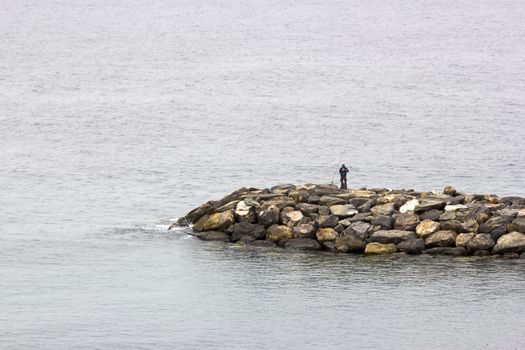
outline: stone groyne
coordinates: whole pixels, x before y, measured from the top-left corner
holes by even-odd
[[[500,197],[495,195],[463,194],[448,186],[441,192],[419,192],[412,190],[389,190],[381,188],[340,189],[334,185],[307,185],[280,185],[267,189],[242,188],[217,201],[210,201],[193,210],[170,227],[191,225],[196,236],[203,240],[213,241],[238,242],[255,247],[280,247],[286,250],[324,250],[333,252],[367,254],[388,254],[400,252],[411,254],[473,255],[478,256],[491,255],[509,258],[525,258],[525,197]]]

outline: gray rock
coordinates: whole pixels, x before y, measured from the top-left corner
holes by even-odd
[[[203,231],[205,232],[200,232],[195,235],[202,240],[207,241],[216,241],[229,242],[230,238],[231,237],[227,234],[223,232],[217,231]]]
[[[415,207],[414,211],[417,213],[428,211],[433,209],[440,210],[444,208],[446,204],[446,200],[440,199],[428,199],[426,198],[419,202],[421,203]]]
[[[492,254],[488,251],[486,250],[478,250],[473,253],[473,256],[478,256],[480,257],[485,256],[489,256]]]
[[[444,221],[440,222],[441,231],[442,230],[449,231],[453,231],[459,233],[466,232],[461,222],[457,220],[447,220],[449,221]]]
[[[406,214],[402,214],[396,215],[395,219],[394,228],[397,230],[410,231],[414,231],[420,222],[420,220],[418,216],[414,214],[410,213],[404,213]]]
[[[523,254],[522,252],[519,256],[519,259],[525,259],[525,252]]]
[[[352,236],[345,236],[343,237],[337,237],[335,241],[335,245],[334,247],[336,251],[343,252],[363,252],[366,246],[365,241]]]
[[[257,248],[264,248],[269,249],[278,248],[278,247],[274,242],[266,240],[255,240],[257,241],[247,242],[247,246]]]
[[[425,247],[424,240],[420,238],[415,238],[417,239],[411,239],[403,241],[398,244],[397,245],[398,250],[405,252],[408,254],[420,254],[423,249],[424,251]]]
[[[480,225],[478,231],[481,233],[490,233],[499,228],[508,224],[512,222],[512,217],[494,216],[485,222]]]
[[[356,222],[351,224],[348,228],[348,233],[352,233],[354,236],[362,239],[365,240],[368,238],[368,232],[371,226],[369,223],[363,222]]]
[[[310,224],[300,224],[297,226],[292,228],[293,239],[294,238],[315,238],[316,231],[317,229],[314,225]]]
[[[420,219],[423,220],[439,221],[440,216],[443,214],[443,211],[435,209],[433,209],[419,214]]]
[[[464,248],[460,247],[436,247],[434,248],[426,249],[422,251],[423,254],[438,255],[460,256],[462,256],[466,254],[466,252]]]
[[[321,246],[316,240],[307,238],[292,238],[285,243],[284,248],[290,250],[320,250]]]
[[[494,241],[489,234],[483,233],[476,235],[472,240],[471,240],[467,242],[467,251],[471,253],[476,251],[479,250],[490,250],[495,246],[495,242]]]
[[[307,199],[307,203],[314,204],[319,204],[320,198],[319,196],[315,195],[310,195]]]
[[[325,242],[321,242],[323,249],[332,252],[336,252],[335,245],[335,241],[323,241]]]
[[[447,211],[446,211],[440,216],[439,220],[441,221],[445,221],[454,220],[456,219],[456,215],[455,211],[449,210]]]
[[[525,217],[519,217],[515,219],[514,219],[510,225],[509,226],[509,231],[516,231],[521,233],[525,233]]]
[[[258,223],[263,225],[267,227],[273,225],[278,224],[279,222],[280,214],[280,210],[277,206],[273,205],[263,205],[259,211],[257,215],[257,219]]]
[[[319,204],[322,205],[330,207],[331,206],[339,204],[347,204],[347,201],[341,198],[340,198],[333,196],[329,196],[325,195],[327,196],[322,196],[319,201]]]
[[[235,223],[233,226],[233,232],[231,238],[232,242],[241,241],[245,242],[252,241],[262,239],[265,237],[265,227],[262,225],[253,224],[246,222],[242,222],[240,223]]]
[[[451,197],[446,200],[447,207],[449,205],[456,205],[463,204],[465,201],[465,196],[463,195],[459,195],[457,196]]]
[[[440,247],[454,247],[456,242],[457,233],[452,231],[446,231],[442,230],[438,231],[430,236],[425,240],[425,245],[427,248]]]
[[[370,212],[371,208],[375,205],[376,201],[376,198],[370,198],[372,199],[368,199],[365,203],[361,205],[357,208],[360,213],[369,212]]]
[[[210,215],[214,210],[215,209],[213,205],[209,202],[207,202],[199,207],[194,209],[187,214],[184,218],[184,220],[190,223],[195,223],[200,219],[206,215]]]
[[[373,233],[368,241],[386,244],[390,243],[397,244],[403,241],[411,239],[416,239],[417,237],[415,233],[411,231],[393,230],[381,230]]]
[[[326,216],[330,215],[330,211],[328,207],[324,206],[319,206],[318,211],[319,216]]]
[[[332,228],[336,227],[339,221],[338,217],[334,215],[321,215],[316,221],[317,226],[320,228]]]
[[[394,211],[395,207],[394,203],[386,203],[388,204],[378,205],[374,206],[376,207],[371,208],[371,211],[374,216],[378,216],[383,215],[387,216],[391,215]]]
[[[393,219],[389,216],[383,215],[379,215],[381,216],[373,216],[369,222],[373,225],[379,226],[384,230],[388,230],[392,228],[393,223]]]
[[[367,217],[371,217],[372,216],[371,212],[362,212],[364,213],[359,213],[345,220],[347,220],[350,222],[365,221]]]
[[[348,204],[344,204],[342,205],[336,205],[330,206],[330,210],[332,214],[342,219],[350,217],[358,213],[358,212],[352,205]]]
[[[304,214],[303,215],[307,216],[313,213],[317,213],[319,208],[319,206],[315,204],[305,203],[300,203],[296,205],[295,209],[300,211]]]
[[[493,254],[516,253],[520,253],[525,252],[525,234],[524,234],[515,231],[510,233],[503,235],[498,239],[496,244],[493,249]]]

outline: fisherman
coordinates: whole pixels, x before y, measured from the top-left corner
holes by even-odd
[[[344,163],[339,170],[340,175],[341,187],[339,188],[343,189],[347,189],[347,174],[349,171],[347,167],[346,167]]]

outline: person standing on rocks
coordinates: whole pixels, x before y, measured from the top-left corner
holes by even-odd
[[[341,185],[340,188],[343,189],[347,189],[347,174],[349,171],[345,164],[342,164],[341,168],[339,169]]]

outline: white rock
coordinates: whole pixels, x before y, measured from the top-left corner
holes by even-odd
[[[399,208],[400,213],[406,213],[410,211],[414,211],[415,208],[418,204],[419,206],[419,200],[415,199],[413,199],[407,202],[402,206]]]
[[[446,205],[444,209],[446,211],[456,211],[460,209],[467,209],[468,207],[464,205],[460,204],[456,204],[458,205]]]

